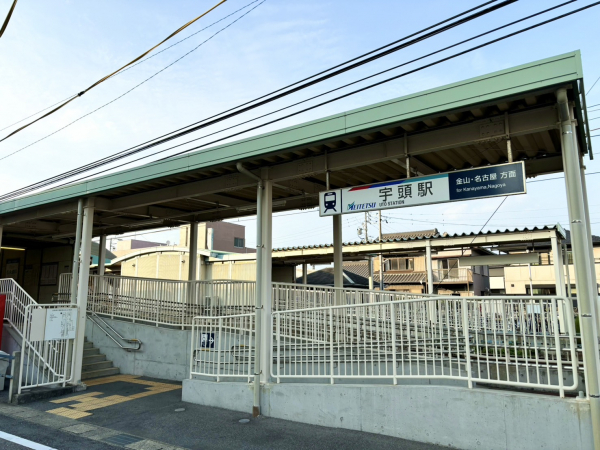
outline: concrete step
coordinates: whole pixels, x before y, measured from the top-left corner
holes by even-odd
[[[95,348],[93,346],[93,343],[88,341],[85,341],[84,344],[84,350],[87,349]]]
[[[84,364],[82,366],[82,372],[87,372],[102,369],[110,368],[114,367],[113,362],[109,360],[104,360],[106,361],[92,362],[94,363]]]
[[[115,367],[111,367],[113,368],[108,368],[102,369],[86,372],[82,372],[82,380],[103,377],[112,375],[116,375],[120,373],[120,369]]]
[[[83,365],[99,362],[105,361],[107,360],[106,356],[101,354],[97,354],[97,355],[88,356],[83,358]]]
[[[93,355],[98,355],[100,354],[100,350],[97,348],[84,348],[83,355],[84,357],[95,356]]]

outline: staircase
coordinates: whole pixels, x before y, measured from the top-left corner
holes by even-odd
[[[106,355],[100,353],[98,348],[94,347],[93,342],[88,341],[85,337],[82,370],[82,380],[95,378],[119,374],[121,370],[117,367],[114,367],[113,362],[109,360],[107,360]]]

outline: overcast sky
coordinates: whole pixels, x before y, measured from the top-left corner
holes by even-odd
[[[397,39],[483,2],[466,0],[383,1],[324,0],[295,2],[276,0],[258,1],[249,7],[95,88],[57,113],[0,144],[0,158],[17,151],[13,156],[0,161],[0,192],[5,193],[113,153],[234,106]],[[118,0],[91,1],[31,0],[19,2],[0,44],[0,129],[78,92],[135,57],[214,4],[215,0],[182,1]],[[600,75],[599,27],[600,7],[595,8],[332,104],[310,111],[260,131],[268,131],[578,49],[582,52],[587,90]],[[260,109],[264,113],[360,77],[397,64],[561,2],[547,0],[522,0],[497,12]],[[384,233],[434,228],[451,233],[478,232],[502,199],[483,200],[384,211]],[[527,195],[509,197],[485,229],[541,226],[558,223],[568,227],[564,179],[544,181],[529,180]],[[331,219],[321,218],[315,212],[286,212],[274,218],[274,247],[327,243],[332,241]],[[248,4],[250,0],[229,0],[156,51],[194,33]],[[123,97],[32,146],[24,148],[116,98],[193,49],[256,5],[254,10],[179,61]],[[587,177],[593,232],[600,235],[600,174]],[[364,220],[364,214],[344,215],[344,241],[358,241],[357,230]],[[559,10],[492,35],[496,37],[592,2],[578,1]],[[138,236],[143,239],[176,243],[180,234],[175,230]],[[242,219],[239,223],[247,226],[247,245],[255,245],[254,219]],[[588,105],[600,104],[600,81],[588,95]],[[586,158],[587,172],[600,172],[600,163]],[[0,0],[0,21],[13,1]],[[369,237],[376,237],[376,214],[372,214]],[[590,122],[591,128],[600,128],[600,119]],[[600,139],[594,138],[596,152],[600,154]],[[2,137],[17,126],[0,131]],[[600,117],[600,109],[589,116]]]

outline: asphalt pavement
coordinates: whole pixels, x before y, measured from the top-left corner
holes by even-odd
[[[381,435],[336,428],[329,428],[264,417],[253,419],[251,415],[228,410],[185,403],[181,401],[181,392],[173,382],[138,377],[130,380],[121,378],[113,382],[91,386],[85,391],[62,397],[19,406],[0,404],[0,430],[60,450],[113,448],[117,447],[141,450],[209,449],[213,450],[228,449],[274,449],[281,450],[318,449],[353,450],[357,449],[398,450],[438,450],[444,447],[404,440]],[[68,411],[77,409],[90,414],[76,420],[68,417]],[[0,439],[0,449],[21,448]],[[164,388],[164,383],[170,385],[170,390]]]

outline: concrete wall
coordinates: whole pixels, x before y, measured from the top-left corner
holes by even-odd
[[[122,349],[105,334],[99,327],[89,320],[86,321],[86,337],[107,356],[107,359],[113,361],[115,366],[120,368],[122,374],[127,374],[145,376],[169,380],[180,381],[189,376],[189,357],[191,341],[190,331],[178,330],[116,320],[104,319],[125,338],[142,340],[142,349],[138,352],[129,352]]]
[[[548,396],[483,389],[471,389],[447,386],[413,386],[294,384],[282,384],[267,384],[261,388],[261,413],[266,416],[323,426],[357,430],[463,449],[510,450],[545,448],[579,450],[593,448],[589,402]],[[253,399],[253,386],[245,383],[220,383],[186,379],[183,383],[182,400],[188,402],[246,412],[250,412]]]

